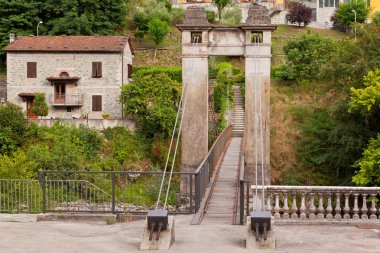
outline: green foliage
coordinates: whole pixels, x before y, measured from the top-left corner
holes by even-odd
[[[27,130],[27,121],[23,112],[21,108],[14,104],[9,103],[4,106],[0,106],[0,154],[8,154],[16,150],[22,144],[25,139],[25,135]]]
[[[376,138],[370,140],[368,147],[364,150],[363,157],[356,162],[354,166],[360,169],[352,179],[355,184],[365,186],[380,186],[380,134],[378,134]]]
[[[372,23],[373,21],[376,25],[380,26],[380,12],[377,11],[377,13],[376,11],[372,17]]]
[[[217,7],[218,11],[218,14],[219,22],[222,18],[222,12],[225,7],[232,3],[232,0],[213,0],[212,3]]]
[[[171,20],[171,16],[167,7],[167,5],[164,1],[152,0],[144,1],[138,9],[133,18],[133,21],[139,31],[138,36],[142,37],[147,33],[149,28],[148,25],[152,20],[157,19],[168,24]],[[173,9],[174,10],[173,17],[180,14],[178,11]],[[178,18],[178,16],[175,17]]]
[[[227,108],[226,109],[227,97],[227,89],[229,89],[230,101],[229,103],[232,104],[233,99],[231,99],[233,96],[231,79],[232,77],[232,65],[226,62],[222,62],[218,64],[218,67],[217,82],[214,88],[214,108],[215,112],[220,113],[224,113]]]
[[[220,23],[222,24],[229,25],[237,25],[241,23],[242,19],[242,12],[240,8],[238,7],[233,7],[229,9],[224,11],[223,14],[222,19],[220,19]]]
[[[168,75],[171,79],[176,81],[180,83],[182,82],[182,71],[181,67],[166,67],[162,66],[152,67],[143,67],[135,66],[133,67],[134,75],[133,73],[133,78],[141,78],[146,75],[151,75],[164,74]]]
[[[334,17],[333,18],[336,23],[343,26],[348,26],[355,22],[355,14],[352,10],[356,11],[356,22],[360,23],[364,23],[366,20],[368,16],[369,12],[369,7],[367,6],[367,2],[364,0],[359,0],[355,1],[351,1],[347,4],[341,3],[336,11]]]
[[[172,79],[167,75],[163,73],[157,73],[159,74],[135,75],[133,83],[123,87],[121,96],[121,100],[124,105],[126,114],[136,117],[141,124],[142,129],[146,136],[153,137],[156,133],[163,132],[167,137],[171,135],[175,120],[179,100],[181,92],[181,85],[176,81]]]
[[[42,117],[43,116],[47,116],[48,114],[48,106],[46,102],[45,94],[43,93],[36,93],[35,95],[33,108],[32,109],[35,114]]]
[[[148,32],[147,32],[154,43],[155,43],[156,47],[162,43],[166,35],[168,34],[169,30],[169,25],[165,22],[162,21],[158,19],[152,19],[148,24]]]
[[[215,24],[216,14],[213,10],[207,10],[206,8],[206,15],[208,22],[213,24],[214,22]]]
[[[34,168],[35,164],[27,159],[26,153],[21,150],[19,150],[9,155],[1,155],[0,153],[0,178],[7,179],[29,179],[34,178],[37,176],[33,173],[32,172],[32,168]]]
[[[353,86],[357,87],[361,85],[363,78],[370,71],[380,67],[380,27],[373,24],[362,26],[364,27],[357,30],[357,43],[350,41],[344,41],[340,42],[335,53],[331,56],[331,60],[321,69],[324,78],[332,80],[335,86],[337,85],[349,87]]]
[[[156,134],[156,135],[153,140],[151,151],[152,157],[154,162],[159,166],[159,170],[162,171],[165,167],[166,162],[170,144],[170,140],[169,138],[164,136],[164,134]],[[180,148],[178,148],[177,153],[176,162],[175,160],[174,169],[175,171],[179,171],[180,165],[180,161],[179,157],[181,157],[180,150]],[[174,142],[172,147],[172,151],[168,161],[168,167],[167,171],[170,171],[173,161],[173,156],[176,143]]]
[[[170,21],[171,25],[182,24],[185,16],[185,9],[181,7],[175,7],[177,8],[172,8],[170,14],[171,16]]]
[[[1,62],[5,62],[5,54],[2,49],[8,44],[9,40],[9,34],[12,33],[19,35],[27,35],[34,34],[35,28],[39,21],[38,15],[38,11],[39,3],[35,1],[13,0],[14,1],[4,0],[0,0],[0,56]]]
[[[297,154],[303,168],[308,168],[320,174],[329,176],[322,181],[323,185],[349,184],[353,173],[352,165],[356,160],[360,158],[362,151],[366,144],[368,139],[374,135],[374,132],[365,121],[362,115],[358,113],[347,114],[347,104],[343,104],[334,111],[329,111],[325,109],[318,109],[311,111],[305,108],[299,108],[294,112],[297,125],[301,131],[302,136],[297,148]]]
[[[42,20],[44,23],[39,26],[39,34],[54,35],[66,34],[69,35],[96,35],[94,34],[105,35],[114,34],[121,31],[125,23],[127,11],[125,0],[111,0],[107,1],[101,0],[58,0],[33,0],[29,1],[19,0],[0,0],[0,62],[5,62],[5,55],[3,49],[8,43],[9,39],[9,33],[14,33],[18,36],[36,34],[36,29],[38,22]]]
[[[134,134],[127,128],[121,127],[116,127],[114,128],[108,128],[103,131],[103,133],[108,142],[105,146],[105,149],[109,149],[108,154],[112,154],[112,158],[115,160],[110,159],[106,162],[114,164],[115,168],[119,168],[120,171],[120,165],[122,166],[127,169],[136,169],[127,166],[140,162],[139,161],[145,160],[148,155],[149,151],[149,143],[143,136]],[[102,166],[104,166],[112,171],[112,166],[109,166],[103,162]],[[118,161],[119,165],[115,165],[113,161]]]
[[[288,63],[276,71],[275,75],[285,80],[295,80],[299,83],[306,81],[310,81],[318,79],[321,66],[327,62],[335,49],[335,45],[331,39],[323,37],[320,34],[309,32],[302,34],[296,38],[288,41],[283,48],[287,58]]]
[[[363,83],[365,88],[357,89],[351,87],[351,97],[349,107],[349,111],[357,110],[361,111],[363,114],[367,114],[374,110],[380,110],[380,69],[376,69],[378,70],[368,72],[368,75],[363,78]]]

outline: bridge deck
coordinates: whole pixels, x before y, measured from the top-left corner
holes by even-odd
[[[240,137],[233,137],[229,145],[221,163],[215,185],[210,199],[207,206],[202,222],[202,224],[216,223],[229,224],[233,224],[234,207],[237,187],[238,167],[240,155],[240,150],[242,138]]]

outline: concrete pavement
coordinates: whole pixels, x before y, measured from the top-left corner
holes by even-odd
[[[108,225],[103,222],[80,223],[68,222],[36,222],[36,215],[0,215],[0,253],[73,253],[78,252],[82,253],[99,252],[103,253],[138,252],[143,231],[144,221],[138,221]],[[344,253],[380,253],[380,229],[359,229],[353,226],[277,225],[276,230],[277,246],[275,250],[265,250],[265,252],[287,252]],[[221,225],[189,225],[193,216],[175,216],[176,241],[170,250],[161,252],[205,252],[210,253],[251,252],[245,249],[245,226]]]

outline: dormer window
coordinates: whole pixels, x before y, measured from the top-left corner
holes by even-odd
[[[202,32],[191,32],[191,43],[202,43]]]
[[[252,31],[251,34],[251,43],[263,43],[263,32],[261,31]]]

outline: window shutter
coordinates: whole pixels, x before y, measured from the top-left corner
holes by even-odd
[[[92,111],[102,111],[102,96],[100,95],[93,95],[92,98]]]
[[[92,62],[92,77],[96,77],[96,65],[97,67],[96,63],[97,62]]]
[[[132,74],[132,65],[130,64],[128,64],[128,78],[131,78]]]
[[[102,77],[102,62],[98,62],[97,65],[98,63],[97,73],[97,77]]]
[[[27,62],[27,78],[36,78],[37,76],[37,63],[35,62]]]

